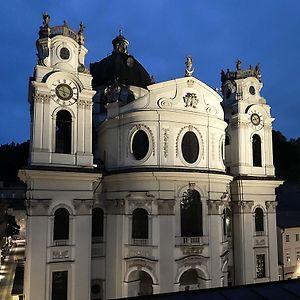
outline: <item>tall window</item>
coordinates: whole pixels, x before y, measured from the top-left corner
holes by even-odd
[[[55,142],[56,147],[55,152],[60,153],[70,154],[71,152],[71,131],[72,119],[71,115],[68,111],[64,110],[60,110],[57,114],[56,119],[56,144]]]
[[[262,162],[261,145],[261,139],[259,135],[255,134],[254,134],[252,138],[252,144],[253,162],[253,166],[260,167],[262,166]]]
[[[264,231],[264,217],[263,210],[260,208],[256,208],[255,211],[255,230],[256,232],[260,232]]]
[[[188,189],[183,195],[181,203],[181,237],[194,237],[203,235],[202,218],[202,206],[200,194],[195,190]]]
[[[54,229],[53,240],[68,240],[69,238],[69,213],[67,209],[63,208],[60,208],[56,210],[54,216]]]
[[[231,236],[231,221],[232,223],[231,213],[230,209],[226,208],[223,211],[223,235],[226,236]]]
[[[265,255],[263,254],[258,254],[260,255],[256,255],[256,277],[259,278],[264,278],[265,276]]]
[[[132,238],[135,239],[148,239],[148,213],[145,209],[139,208],[138,208],[133,211],[132,222]]]
[[[103,231],[104,215],[103,210],[100,208],[94,208],[92,211],[92,238],[95,239],[102,239],[103,237]]]
[[[53,272],[52,275],[52,295],[51,299],[54,300],[67,300],[68,298],[68,271],[59,271],[57,272]]]

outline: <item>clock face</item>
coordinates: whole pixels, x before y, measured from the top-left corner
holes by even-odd
[[[78,89],[76,85],[73,81],[65,79],[61,79],[54,82],[53,82],[51,90],[52,99],[62,106],[66,106],[74,104],[77,101],[78,97]]]
[[[73,95],[73,91],[71,87],[69,85],[65,84],[59,84],[55,89],[55,90],[57,97],[63,100],[67,100],[71,99]]]
[[[261,120],[260,121],[260,117],[257,113],[253,113],[251,116],[251,121],[253,125],[257,126],[259,125]]]

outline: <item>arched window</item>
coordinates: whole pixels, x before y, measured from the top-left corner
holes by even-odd
[[[260,208],[256,208],[255,211],[255,230],[256,232],[260,232],[264,231],[264,214],[262,209]]]
[[[203,235],[202,220],[202,206],[200,194],[195,190],[188,189],[183,195],[181,203],[181,237],[195,237]]]
[[[104,215],[103,210],[100,208],[94,208],[92,211],[92,239],[95,240],[99,240],[99,241],[103,239],[103,231]]]
[[[261,139],[259,135],[255,134],[254,134],[252,138],[252,144],[253,162],[253,166],[260,167],[262,166],[262,162],[261,147]]]
[[[225,208],[223,211],[223,235],[226,236],[231,236],[231,226],[232,222],[231,211],[229,208]]]
[[[70,154],[71,152],[71,131],[72,119],[71,115],[68,111],[64,110],[60,110],[57,114],[56,119],[56,135],[55,146],[56,144],[55,152],[57,153],[61,153]]]
[[[67,209],[63,208],[60,208],[56,210],[54,216],[54,223],[53,240],[68,240],[69,238],[69,213]]]
[[[138,208],[133,211],[132,220],[132,238],[135,239],[148,239],[148,213],[145,209],[139,208]]]

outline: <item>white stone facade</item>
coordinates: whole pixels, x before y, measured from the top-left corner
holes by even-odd
[[[92,90],[92,77],[83,66],[86,49],[83,45],[82,29],[77,33],[65,26],[49,28],[49,19],[45,16],[38,43],[39,61],[30,85],[31,125],[31,158],[29,168],[20,171],[20,176],[27,184],[27,239],[24,292],[26,299],[63,299],[106,299],[200,288],[207,288],[274,280],[278,280],[275,214],[276,210],[275,189],[280,183],[274,176],[272,157],[272,120],[269,107],[259,93],[262,83],[256,73],[228,73],[222,77],[224,101],[218,93],[199,80],[191,76],[149,85],[145,87],[126,85],[134,97],[134,101],[108,101],[102,121],[92,134],[92,100],[97,103],[101,89]],[[93,155],[100,161],[102,168],[93,168]],[[116,40],[118,51],[125,51]],[[60,229],[56,224],[65,224]],[[96,150],[92,152],[92,141]],[[230,94],[225,90],[232,87]]]

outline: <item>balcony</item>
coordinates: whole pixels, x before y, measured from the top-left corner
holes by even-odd
[[[149,239],[132,239],[131,242],[132,245],[143,246],[149,245]]]
[[[69,245],[69,240],[54,240],[53,242],[53,246],[57,247],[60,246],[65,246]]]
[[[194,246],[201,245],[208,245],[208,236],[199,236],[195,237],[176,237],[176,245],[180,245],[187,246],[192,245],[190,246],[196,245]]]

